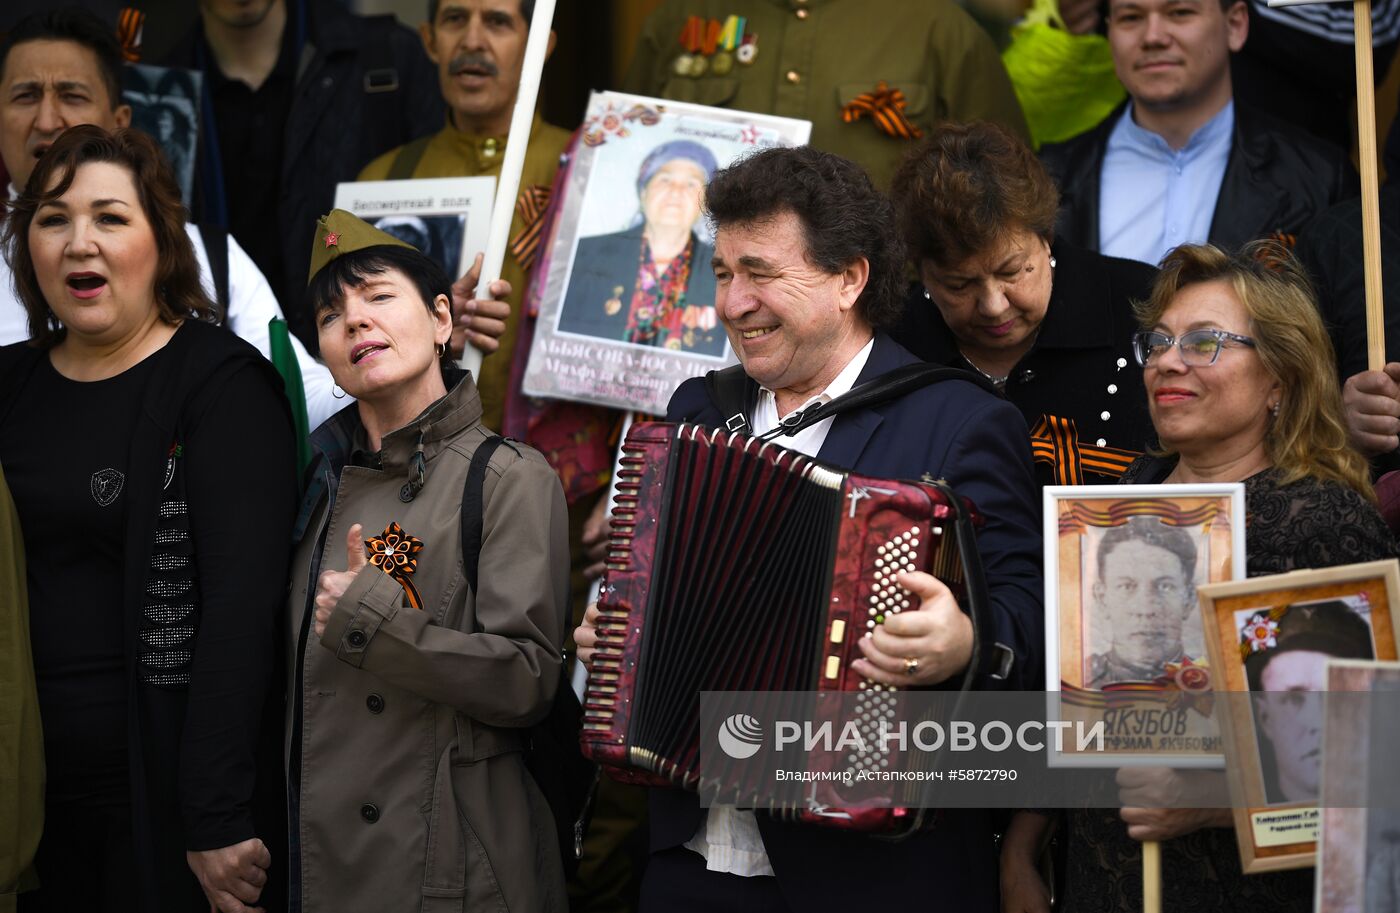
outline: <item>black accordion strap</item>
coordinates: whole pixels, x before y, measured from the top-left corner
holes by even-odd
[[[718,408],[728,431],[746,435],[752,433],[748,418],[757,402],[758,385],[746,375],[742,365],[734,365],[727,368],[708,372],[705,376],[705,383],[710,399]]]
[[[790,436],[821,421],[847,412],[873,407],[899,398],[912,391],[940,381],[961,380],[974,384],[995,395],[995,389],[986,378],[965,370],[927,363],[918,363],[900,367],[824,403],[791,413],[782,420],[778,427],[764,437]]]

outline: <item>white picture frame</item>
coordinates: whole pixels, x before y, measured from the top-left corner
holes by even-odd
[[[343,182],[337,185],[334,205],[409,243],[442,266],[449,280],[454,282],[466,272],[476,254],[486,249],[496,179],[490,176],[354,182]]]

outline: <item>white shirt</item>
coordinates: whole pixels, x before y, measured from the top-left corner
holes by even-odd
[[[230,234],[228,240],[228,307],[224,322],[236,334],[255,347],[265,357],[270,358],[269,322],[284,315],[269,284],[256,265]],[[291,341],[301,373],[307,407],[309,426],[312,430],[353,400],[347,397],[339,399],[332,396],[334,382],[326,366],[311,356],[296,336],[292,334]],[[8,262],[0,257],[0,346],[26,340],[30,338],[27,314],[14,289],[13,275]],[[187,223],[186,228],[200,266],[202,284],[210,300],[216,300],[216,291],[211,268],[203,239],[196,225]],[[11,199],[17,194],[11,186]]]
[[[684,846],[705,857],[707,870],[749,877],[775,875],[765,851],[754,813],[729,806],[718,805],[710,807],[697,832]],[[851,360],[824,391],[803,404],[802,409],[831,400],[851,390],[867,362],[873,347],[873,337]],[[792,436],[783,435],[776,438],[776,443],[814,458],[823,445],[834,419],[829,417]],[[774,392],[762,387],[750,422],[753,435],[761,435],[777,428],[780,420]]]

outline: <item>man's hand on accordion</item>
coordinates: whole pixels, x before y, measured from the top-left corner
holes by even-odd
[[[950,590],[934,576],[920,572],[900,573],[898,583],[922,600],[917,609],[890,616],[874,631],[873,636],[860,639],[859,645],[866,658],[854,661],[852,668],[861,675],[881,683],[898,686],[927,686],[937,684],[963,671],[970,661],[973,635],[971,620],[960,608]]]
[[[591,670],[591,663],[597,641],[596,625],[600,614],[596,602],[588,606],[581,624],[574,630],[574,639],[576,647],[575,654],[579,662]]]

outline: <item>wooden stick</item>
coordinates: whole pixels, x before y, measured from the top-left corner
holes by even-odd
[[[1375,95],[1372,46],[1372,24],[1370,0],[1354,0],[1354,26],[1357,91],[1358,151],[1361,179],[1364,279],[1368,349],[1368,369],[1381,370],[1386,362],[1384,332],[1384,305],[1380,253],[1380,233]]]
[[[519,86],[492,210],[487,247],[476,293],[478,299],[490,298],[489,290],[491,283],[500,278],[510,234],[530,134],[555,11],[556,0],[536,0],[522,66]],[[468,344],[459,362],[461,367],[479,376],[482,353]],[[522,301],[525,289],[513,289],[514,294]]]
[[[1143,869],[1143,913],[1161,913],[1161,866],[1160,843],[1156,841],[1145,841],[1142,845]]]

